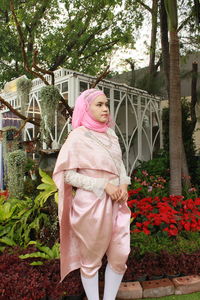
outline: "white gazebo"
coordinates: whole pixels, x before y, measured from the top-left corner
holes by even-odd
[[[160,98],[150,95],[145,91],[128,86],[124,84],[115,83],[109,80],[103,80],[96,86],[103,91],[110,101],[110,109],[115,125],[115,131],[119,138],[122,150],[124,162],[128,172],[130,175],[139,161],[148,160],[152,159],[154,152],[162,147],[162,130]],[[60,69],[55,72],[55,84],[59,89],[62,95],[71,107],[75,105],[75,100],[82,91],[90,87],[91,82],[94,82],[95,78],[92,76],[65,69]],[[61,146],[68,132],[71,128],[69,123],[58,110],[55,114],[55,123],[54,132],[51,132],[52,145],[55,149]],[[41,113],[40,102],[40,91],[44,84],[40,79],[34,79],[32,83],[32,88],[29,95],[29,102],[26,111],[26,116],[39,117]],[[21,104],[20,97],[18,96],[16,86],[16,80],[6,84],[1,96],[15,108],[20,110]],[[19,118],[14,116],[10,117],[8,108],[4,108],[0,113],[0,129],[6,125],[14,125],[14,123],[19,122]],[[30,123],[27,123],[24,130],[24,141],[33,140],[38,134],[36,127]],[[0,169],[2,166],[2,150],[1,148]],[[46,79],[50,82],[51,77],[47,74]],[[44,150],[46,146],[44,143]]]

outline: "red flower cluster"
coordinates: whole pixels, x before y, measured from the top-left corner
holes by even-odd
[[[150,197],[139,199],[133,199],[140,190],[141,189],[135,190],[129,190],[129,196],[130,200],[128,201],[128,205],[131,210],[132,214],[133,221],[131,227],[131,232],[143,232],[148,235],[151,234],[155,234],[159,232],[167,232],[169,236],[175,236],[179,234],[182,230],[191,231],[200,231],[200,198],[190,199],[184,200],[183,196],[155,197]]]
[[[4,190],[6,191],[0,191],[0,197],[3,197],[1,196],[8,198],[8,190]]]

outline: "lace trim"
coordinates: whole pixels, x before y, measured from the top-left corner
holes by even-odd
[[[75,187],[80,188],[85,190],[94,192],[95,193],[97,197],[101,198],[103,196],[105,187],[108,182],[109,181],[105,178],[95,178],[80,174],[75,170],[67,170],[69,171],[65,171],[65,182]]]

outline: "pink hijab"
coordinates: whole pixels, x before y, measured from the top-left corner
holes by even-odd
[[[94,120],[90,113],[89,108],[90,104],[99,96],[105,96],[105,95],[101,90],[95,89],[88,89],[83,92],[80,95],[77,99],[75,105],[72,117],[72,125],[73,129],[74,129],[80,126],[83,126],[89,129],[100,132],[106,132],[109,126],[110,128],[111,126],[111,121],[110,116],[108,122],[104,123]]]

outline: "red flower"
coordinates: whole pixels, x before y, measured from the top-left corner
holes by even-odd
[[[169,228],[166,228],[162,231],[167,231],[169,236],[176,236],[178,234],[178,230],[176,226],[172,225],[170,225]]]
[[[144,226],[143,231],[146,235],[150,235],[151,234],[150,230],[149,230],[145,227]]]
[[[128,195],[129,197],[135,194],[139,194],[137,193],[139,192],[143,189],[141,187],[133,190],[130,190],[128,191]]]
[[[183,225],[186,231],[190,231],[190,223],[188,222],[184,223]]]
[[[142,228],[142,223],[136,222],[136,226],[139,228]]]
[[[200,205],[200,198],[196,198],[194,201],[195,205]]]

